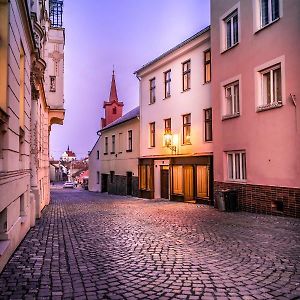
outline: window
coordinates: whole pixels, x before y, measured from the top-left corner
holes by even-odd
[[[98,161],[100,157],[100,155],[99,150],[97,150],[97,152],[96,157]]]
[[[154,78],[149,81],[150,83],[150,104],[156,103],[155,102],[156,98],[155,97],[155,78]]]
[[[212,141],[212,108],[209,108],[204,110],[205,128],[205,142]]]
[[[261,23],[261,27],[263,27],[269,24],[278,19],[279,19],[279,0],[260,0],[260,11]]]
[[[151,190],[152,182],[151,170],[151,166],[149,165],[140,165],[140,172],[139,177],[140,189],[145,190]]]
[[[155,122],[153,122],[149,124],[149,132],[150,140],[149,138],[150,146],[151,147],[155,147]]]
[[[164,120],[165,130],[164,129],[165,134],[170,133],[171,133],[171,118],[166,119]]]
[[[50,92],[56,92],[56,76],[50,76]]]
[[[235,81],[235,82],[229,84],[225,86],[225,116],[230,116],[239,115],[239,81]]]
[[[261,105],[264,106],[270,106],[274,104],[282,104],[282,89],[281,70],[281,66],[282,65],[278,64],[276,65],[271,67],[260,72],[261,76],[262,92],[261,98],[262,97]]]
[[[190,59],[182,64],[183,72],[183,91],[190,89],[190,85],[191,69],[191,64]]]
[[[117,113],[117,111],[116,107],[113,107],[112,113],[115,114]]]
[[[20,197],[20,216],[25,216],[26,212],[25,211],[25,194],[23,193]]]
[[[204,83],[207,83],[211,81],[211,51],[210,49],[204,52]]]
[[[228,175],[228,179],[233,180],[246,180],[246,153],[244,152],[228,152],[227,155],[227,163]]]
[[[129,130],[128,133],[128,147],[127,152],[131,152],[132,150],[132,130]]]
[[[19,124],[20,128],[24,129],[25,123],[25,54],[24,49],[22,44],[21,42],[20,49],[20,86],[19,105],[19,111],[20,109],[19,116]]]
[[[108,154],[108,137],[105,137],[105,152],[104,153],[105,155]]]
[[[226,40],[226,47],[224,48],[228,49],[237,44],[239,40],[238,35],[239,37],[238,28],[238,10],[236,9],[229,15],[224,19],[225,26]]]
[[[97,178],[96,176],[97,184],[101,183],[100,182],[100,173],[101,172],[97,171]]]
[[[7,227],[7,208],[4,208],[0,213],[0,236],[2,233],[6,233],[8,228]],[[0,239],[1,241],[1,236]],[[3,235],[2,236],[3,238]]]
[[[122,153],[123,147],[123,134],[121,133],[119,133],[119,147],[118,152],[121,153]]]
[[[169,70],[164,73],[164,92],[165,96],[163,97],[167,98],[171,96],[171,89],[170,91],[171,83],[171,70]]]
[[[183,115],[183,144],[190,144],[191,142],[191,114],[186,114],[188,115]]]
[[[115,135],[112,135],[112,149],[111,154],[114,154],[115,152]]]
[[[172,179],[173,185],[173,193],[176,194],[183,194],[183,168],[182,166],[178,166],[174,165],[172,169],[173,173]]]

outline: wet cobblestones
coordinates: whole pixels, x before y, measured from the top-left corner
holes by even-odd
[[[210,207],[189,204],[121,197],[76,190],[67,191],[57,189],[52,192],[52,202],[45,210],[43,216],[26,237],[0,276],[1,299],[174,299],[300,299],[300,220],[244,213],[222,213]]]

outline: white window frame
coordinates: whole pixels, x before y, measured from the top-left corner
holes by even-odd
[[[266,28],[276,22],[283,17],[283,0],[279,0],[279,17],[271,21],[269,21],[269,23],[263,26],[262,23],[261,3],[261,0],[252,0],[253,6],[253,33],[255,33],[261,30]],[[271,11],[270,4],[269,6],[269,11]],[[271,20],[270,17],[269,15],[269,20]],[[270,1],[272,0],[268,0]]]
[[[241,74],[238,75],[230,78],[220,83],[220,91],[221,107],[222,109],[220,110],[221,114],[221,119],[223,120],[238,117],[242,114],[242,79]],[[238,99],[238,103],[239,111],[235,113],[231,114],[227,114],[227,106],[226,91],[226,87],[228,87],[233,84],[238,82],[238,91],[239,96]]]
[[[285,63],[285,56],[283,55],[254,68],[255,84],[255,111],[258,112],[274,108],[282,107],[285,103],[286,96]],[[262,74],[264,74],[273,68],[278,65],[280,65],[281,71],[281,101],[277,102],[271,102],[271,104],[267,104],[263,102],[263,79]]]
[[[229,151],[227,152],[226,153],[226,162],[227,176],[227,180],[231,181],[235,181],[244,182],[247,180],[247,160],[246,151]],[[239,169],[240,178],[237,178],[236,167],[236,156],[238,156],[240,166]],[[232,179],[230,176],[229,159],[229,155],[232,155]],[[243,153],[245,156],[245,170],[243,170],[244,165],[243,162]],[[243,179],[243,174],[245,174],[245,176]]]
[[[241,41],[241,19],[240,6],[240,2],[238,2],[232,7],[228,10],[219,18],[220,30],[220,51],[221,53],[226,51],[234,47],[240,43]],[[228,18],[233,18],[234,14],[235,10],[236,11],[238,18],[238,35],[237,42],[229,47],[227,47],[227,24]],[[231,36],[233,42],[233,30],[231,31],[232,37]],[[233,27],[233,23],[232,21],[232,25]]]

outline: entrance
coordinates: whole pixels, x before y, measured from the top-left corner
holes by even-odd
[[[168,167],[166,167],[162,166],[161,169],[161,198],[168,199],[169,199],[169,171]]]
[[[132,195],[132,172],[127,172],[127,195]]]
[[[108,174],[101,174],[101,192],[108,192]]]
[[[193,200],[193,166],[184,166],[183,169],[184,190],[184,199],[185,201],[189,201]]]
[[[209,196],[209,170],[208,166],[197,166],[197,197],[202,198],[208,198]]]

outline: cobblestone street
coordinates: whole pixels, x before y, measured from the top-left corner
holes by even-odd
[[[86,191],[57,189],[52,191],[52,201],[35,227],[28,234],[0,276],[1,299],[74,299],[264,299],[300,299],[300,220],[244,213],[224,213],[207,206],[172,202],[137,199],[92,193]]]

